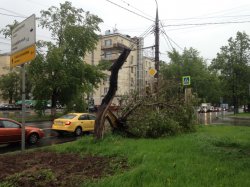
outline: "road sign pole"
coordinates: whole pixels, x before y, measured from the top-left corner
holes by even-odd
[[[12,28],[11,37],[11,56],[10,65],[11,67],[15,67],[19,65],[21,65],[22,77],[22,119],[21,138],[21,151],[24,152],[25,148],[25,68],[24,63],[25,63],[34,59],[36,55],[36,49],[35,45],[36,39],[36,29],[35,14],[34,14],[29,17],[20,23],[13,29]]]
[[[21,128],[22,134],[21,143],[21,147],[22,153],[25,149],[25,67],[23,63],[21,67],[22,71],[22,130]]]

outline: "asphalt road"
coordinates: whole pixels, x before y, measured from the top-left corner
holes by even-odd
[[[30,149],[35,148],[52,145],[56,144],[67,143],[65,142],[75,141],[77,138],[73,135],[69,133],[65,134],[62,136],[57,136],[59,135],[55,132],[51,130],[52,123],[53,122],[50,121],[46,122],[26,123],[27,126],[32,126],[40,128],[45,132],[45,137],[43,138],[35,145],[29,146],[31,145],[26,145],[26,149]],[[225,113],[218,112],[220,113],[206,113],[198,114],[198,122],[201,124],[221,124],[230,125],[249,126],[250,128],[250,120],[248,119],[237,119],[229,118],[228,115],[232,113],[224,112]],[[0,145],[0,154],[2,154],[15,151],[20,151],[21,149],[21,145],[20,143],[18,144],[4,145]]]
[[[36,148],[56,144],[67,143],[65,142],[75,141],[77,138],[73,135],[69,133],[67,133],[62,136],[57,136],[59,135],[55,132],[51,130],[52,122],[38,122],[34,123],[27,123],[24,125],[28,126],[32,126],[40,128],[45,132],[45,137],[44,137],[35,145],[29,146],[31,145],[26,145],[25,148],[28,149]],[[0,154],[3,154],[9,152],[17,151],[21,150],[21,143],[17,143],[17,144],[4,145],[0,145]]]

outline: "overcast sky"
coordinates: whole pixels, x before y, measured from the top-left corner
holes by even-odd
[[[221,46],[227,45],[227,40],[231,37],[235,38],[237,31],[245,32],[250,36],[250,1],[248,0],[168,0],[158,0],[160,26],[161,24],[160,49],[161,54],[160,57],[163,60],[167,60],[166,55],[167,51],[171,51],[173,47],[181,52],[183,48],[187,48],[192,47],[198,50],[203,58],[209,60],[216,57],[216,53],[220,51]],[[156,4],[155,0],[71,0],[74,7],[81,8],[94,14],[99,16],[104,21],[100,26],[102,35],[107,29],[112,31],[115,27],[122,34],[127,34],[131,36],[142,36],[148,28],[154,24],[153,20],[155,19]],[[66,1],[60,0],[0,0],[0,29],[4,28],[7,24],[12,24],[15,19],[20,22],[25,19],[16,16],[29,16],[35,13],[38,18],[40,15],[40,10],[45,10],[52,6],[57,6]],[[0,53],[10,52],[10,40],[3,39],[3,35],[0,35]],[[41,39],[46,40],[50,39],[49,33],[37,28],[37,40]],[[151,33],[145,37],[145,42],[144,47],[150,46],[154,45],[154,35]],[[148,49],[147,54],[150,54],[152,51]],[[244,23],[231,23],[233,22],[246,22]],[[125,8],[118,7],[116,4]],[[138,16],[132,12],[139,14]],[[129,9],[130,11],[124,9]]]

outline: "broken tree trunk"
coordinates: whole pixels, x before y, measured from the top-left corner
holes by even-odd
[[[107,111],[112,102],[117,90],[117,85],[119,69],[120,69],[126,60],[131,50],[127,48],[125,48],[117,60],[112,66],[111,69],[110,84],[109,89],[106,95],[103,99],[101,104],[98,109],[97,116],[95,123],[94,134],[95,132],[95,139],[98,140],[102,138],[103,136],[104,124]]]

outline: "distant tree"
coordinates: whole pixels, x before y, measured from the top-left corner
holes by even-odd
[[[13,71],[9,73],[1,76],[0,79],[0,93],[1,97],[5,100],[8,100],[11,105],[14,101],[16,101],[21,98],[20,88],[21,80],[20,82],[20,77],[18,73],[14,71]]]
[[[41,10],[40,25],[44,28],[46,28],[51,31],[55,43],[42,41],[38,43],[38,51],[36,59],[30,63],[29,70],[29,74],[33,83],[33,94],[36,99],[51,99],[52,103],[52,115],[55,115],[56,102],[59,101],[70,106],[79,104],[79,98],[84,98],[84,94],[90,92],[90,88],[94,88],[104,75],[99,68],[83,63],[83,58],[87,52],[94,50],[99,37],[96,33],[99,29],[98,24],[103,21],[96,16],[77,8],[73,7],[70,2],[66,1],[65,3],[61,4],[59,8],[53,6],[46,10]]]
[[[196,93],[201,102],[205,102],[218,103],[220,98],[220,82],[216,74],[208,70],[207,65],[205,60],[200,56],[198,51],[192,48],[188,49],[185,49],[182,54],[181,54],[175,50],[168,53],[170,60],[171,60],[169,64],[163,64],[161,70],[163,79],[169,80],[173,80],[179,83],[181,91],[182,89],[181,80],[183,76],[191,76],[191,87],[194,93]]]
[[[0,30],[0,33],[4,35],[6,39],[7,38],[10,38],[11,36],[12,30],[19,24],[18,21],[14,20],[13,24],[10,24],[6,25],[6,27]]]
[[[237,32],[235,40],[231,37],[228,41],[228,45],[221,47],[220,53],[217,53],[217,57],[213,60],[211,64],[210,69],[217,73],[220,77],[221,81],[223,82],[222,87],[223,85],[223,98],[231,104],[235,105],[235,113],[239,112],[238,111],[238,106],[241,104],[245,104],[249,100],[250,66],[249,68],[250,62],[250,41],[249,37],[246,33],[242,32]]]
[[[6,39],[7,38],[11,38],[11,35],[12,31],[19,23],[18,21],[14,20],[13,24],[10,24],[6,25],[6,27],[0,30],[0,33],[4,35]],[[27,76],[27,71],[25,74],[26,78],[25,85],[25,94],[27,99],[30,99],[30,97],[32,89],[32,85],[30,81],[30,79],[27,79],[28,75]],[[18,75],[18,80],[19,78],[20,84],[21,84],[21,80],[20,69],[18,69],[18,66],[17,68],[13,68],[13,72],[11,73],[13,77],[13,73],[14,74]],[[20,87],[19,93],[21,93],[21,86]],[[19,97],[15,97],[17,98],[21,99]],[[26,66],[25,69],[27,69]],[[21,97],[21,95],[19,96]]]

